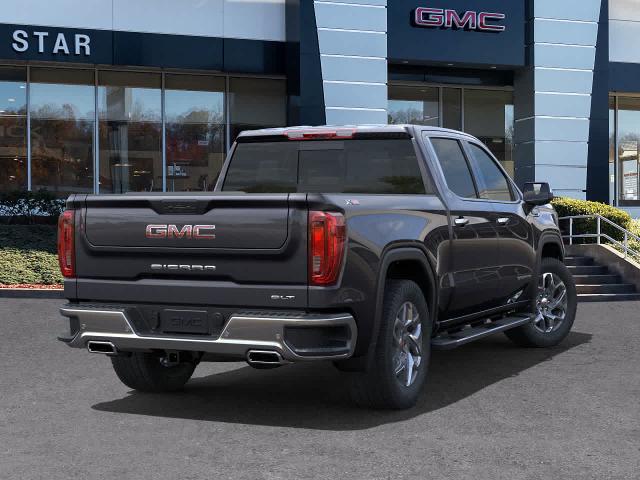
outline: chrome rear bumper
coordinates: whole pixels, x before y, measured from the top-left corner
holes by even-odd
[[[88,342],[104,342],[112,344],[119,351],[171,350],[205,352],[231,358],[245,359],[249,350],[274,351],[281,355],[283,359],[289,362],[331,359],[344,359],[353,356],[357,335],[357,328],[353,317],[349,314],[315,314],[271,312],[263,313],[240,313],[231,315],[218,338],[189,335],[165,335],[157,336],[141,335],[136,332],[132,322],[128,319],[124,308],[96,306],[66,305],[59,310],[64,317],[77,320],[78,331],[70,336],[58,338],[73,348],[87,348]],[[348,329],[348,338],[343,348],[338,351],[303,352],[288,343],[285,334],[285,327],[343,327]]]

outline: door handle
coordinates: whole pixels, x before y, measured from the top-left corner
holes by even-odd
[[[500,225],[505,225],[509,223],[509,218],[505,217],[502,217],[497,219],[497,223]]]
[[[459,217],[454,220],[454,224],[457,226],[462,227],[466,226],[469,222],[469,219],[463,217]]]

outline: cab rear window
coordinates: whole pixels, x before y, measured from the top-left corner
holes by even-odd
[[[223,186],[223,191],[240,191],[248,193],[287,193],[298,192],[382,194],[419,194],[432,193],[432,189],[426,189],[412,141],[407,139],[369,139],[365,140],[295,141],[246,143],[238,144],[230,163]]]

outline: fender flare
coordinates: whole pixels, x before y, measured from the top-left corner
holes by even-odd
[[[532,306],[535,305],[535,298],[537,294],[534,289],[536,289],[538,285],[538,279],[540,274],[542,259],[542,253],[545,246],[549,244],[556,244],[561,252],[561,261],[564,259],[565,253],[564,245],[560,233],[552,231],[542,232],[538,242],[536,253],[536,260],[533,279],[535,280],[531,283],[530,288],[535,291],[530,291],[529,293],[532,299]]]
[[[376,287],[376,301],[374,318],[372,331],[367,353],[367,370],[371,365],[377,344],[378,336],[381,327],[383,306],[387,273],[391,264],[397,261],[417,261],[421,266],[429,281],[429,298],[426,299],[430,311],[429,313],[433,322],[435,322],[438,309],[438,287],[437,278],[433,268],[428,259],[426,254],[421,248],[414,246],[400,246],[388,250],[384,252],[380,262]]]
[[[559,248],[561,252],[561,256],[560,260],[563,261],[565,254],[565,250],[562,238],[559,233],[549,231],[542,233],[538,241],[537,249],[536,254],[536,278],[539,273],[542,260],[542,253],[545,246],[551,244],[555,244]]]

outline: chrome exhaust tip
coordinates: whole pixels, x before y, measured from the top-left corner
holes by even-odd
[[[250,350],[247,354],[247,362],[250,366],[258,368],[278,367],[287,363],[277,351]]]
[[[89,341],[87,344],[87,350],[91,353],[103,354],[110,355],[117,355],[117,349],[113,343],[104,341]]]

